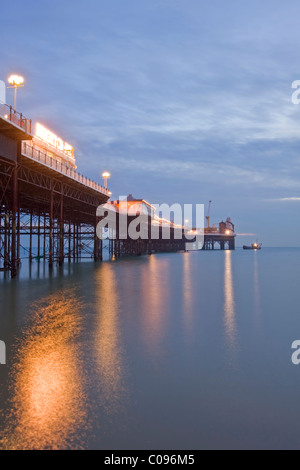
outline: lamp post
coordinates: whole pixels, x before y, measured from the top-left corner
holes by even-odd
[[[112,175],[108,172],[104,172],[102,175],[103,180],[104,182],[104,186],[107,191],[107,181],[111,176]]]
[[[14,109],[16,112],[17,104],[17,89],[21,87],[24,87],[24,78],[20,76],[16,75],[11,75],[8,80],[8,82],[11,86],[7,88],[14,88],[15,91],[14,96]]]

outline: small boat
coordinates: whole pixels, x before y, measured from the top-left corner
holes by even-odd
[[[262,247],[262,243],[255,243],[251,244],[251,246],[245,246],[244,244],[243,249],[246,250],[260,250]]]

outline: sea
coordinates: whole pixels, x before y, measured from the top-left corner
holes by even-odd
[[[18,280],[0,277],[0,339],[6,345],[6,365],[0,365],[0,449],[202,450],[208,449],[300,449],[300,366],[292,362],[292,344],[300,338],[300,248],[264,248],[260,251],[218,251],[162,254],[105,261],[101,263],[86,262],[66,264],[61,268],[55,267],[51,273],[43,262],[34,261],[30,267],[23,263]]]

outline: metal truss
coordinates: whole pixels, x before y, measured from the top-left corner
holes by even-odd
[[[29,166],[21,158],[17,163],[8,161],[0,157],[0,271],[10,271],[14,278],[17,274],[18,267],[24,257],[30,260],[46,260],[51,268],[55,262],[62,265],[65,260],[74,261],[84,258],[102,259],[102,242],[96,237],[96,211],[98,206],[106,201],[108,197],[97,192],[63,175],[59,178],[53,172],[46,169],[41,165]]]

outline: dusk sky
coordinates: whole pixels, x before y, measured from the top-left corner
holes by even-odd
[[[1,5],[1,20],[0,79],[5,81],[12,72],[25,76],[25,88],[18,93],[18,110],[35,121],[39,121],[75,147],[78,169],[81,173],[100,181],[103,169],[113,174],[109,184],[114,198],[131,193],[136,197],[142,197],[153,203],[206,203],[213,201],[211,216],[213,223],[230,216],[235,224],[237,233],[254,235],[238,239],[238,245],[258,239],[266,246],[300,246],[300,107],[292,103],[292,82],[300,79],[300,53],[299,0],[280,1],[276,0],[214,0],[210,2],[201,0],[50,0],[17,0]],[[13,104],[13,93],[8,89],[7,101]]]

